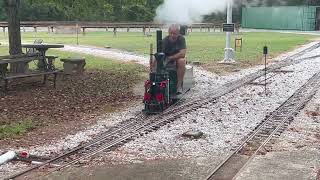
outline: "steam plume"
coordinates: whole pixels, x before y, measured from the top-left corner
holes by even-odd
[[[155,22],[170,24],[174,23],[179,24],[184,24],[186,25],[194,23],[201,22],[204,15],[208,15],[214,12],[218,12],[225,11],[227,4],[227,0],[164,0],[164,3],[157,8],[156,13]]]

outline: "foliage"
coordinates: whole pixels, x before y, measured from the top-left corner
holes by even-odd
[[[58,21],[60,20],[64,20],[64,16],[62,15],[60,10],[56,7],[54,3],[33,4],[29,4],[28,1],[22,1],[20,6],[21,10],[20,12],[21,16],[21,19],[25,21],[37,21],[46,20],[51,21],[55,20]]]
[[[162,3],[162,0],[96,0],[91,1],[83,0],[72,0],[68,1],[60,0],[24,0],[23,5],[21,10],[23,13],[22,20],[71,20],[94,21],[152,21],[155,11],[156,7]]]
[[[0,21],[2,21],[6,20],[7,15],[6,17],[6,15],[5,8],[3,8],[4,6],[4,1],[2,0],[0,2]]]
[[[152,21],[155,14],[156,8],[165,0],[91,0],[93,1],[81,0],[23,0],[21,3],[21,19],[24,21],[48,20],[85,21],[118,21],[116,22],[134,21],[139,22]],[[236,22],[240,22],[241,8],[243,6],[262,6],[285,5],[320,5],[320,0],[234,0],[234,19]],[[218,22],[225,21],[225,12],[220,12],[205,16],[204,21],[209,22]],[[0,20],[6,20],[6,16],[4,8],[0,8]],[[0,7],[3,7],[5,0],[0,0]]]

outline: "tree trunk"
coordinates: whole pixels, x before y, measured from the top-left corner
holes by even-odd
[[[7,8],[6,7],[8,18],[8,23],[9,43],[9,51],[10,55],[13,55],[22,54],[21,39],[20,25],[20,21],[19,10],[20,0],[4,0],[8,2],[6,2]],[[13,72],[17,73],[21,73],[25,72],[27,65],[26,63],[13,63],[15,64],[11,64],[10,71]]]

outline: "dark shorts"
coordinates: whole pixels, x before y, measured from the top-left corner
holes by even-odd
[[[165,66],[167,70],[169,70],[176,71],[177,69],[176,65],[176,61],[169,61],[167,58],[165,62],[166,65]]]

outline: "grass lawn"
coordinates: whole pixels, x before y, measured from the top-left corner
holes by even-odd
[[[14,122],[9,124],[0,125],[0,139],[1,139],[14,136],[17,135],[21,135],[35,128],[35,126],[34,122],[30,119],[26,119],[18,122]]]
[[[77,53],[59,51],[57,50],[49,50],[47,54],[50,55],[50,54],[59,56],[59,60],[60,58],[73,57],[85,57],[86,59],[86,69],[104,70],[109,72],[130,73],[140,76],[142,74],[138,74],[145,70],[145,67],[141,65],[133,63],[121,63],[117,61],[109,59],[107,59],[99,57],[92,56],[85,54],[85,55]],[[0,56],[3,55],[8,55],[8,46],[0,46]],[[59,68],[62,68],[62,62],[58,60],[56,61],[55,62],[55,66]],[[32,62],[31,65],[33,65]]]
[[[267,32],[259,33],[256,32],[252,33],[246,33],[234,34],[232,38],[239,37],[243,38],[243,52],[236,52],[236,59],[240,61],[249,61],[253,63],[261,57],[263,46],[267,45],[269,47],[270,55],[274,56],[280,53],[290,50],[311,40],[316,36],[308,35],[302,35]],[[141,54],[148,55],[150,42],[155,44],[155,33],[152,34],[152,37],[143,36],[142,33],[130,32],[131,33],[121,32],[118,33],[117,37],[113,37],[113,32],[87,32],[86,35],[79,34],[79,45],[91,45],[103,47],[106,46],[110,46],[113,48],[121,49]],[[186,37],[188,49],[188,59],[191,61],[200,61],[206,63],[222,60],[224,55],[225,39],[225,33],[201,33],[195,32]],[[44,42],[51,43],[74,44],[77,42],[76,35],[68,34],[49,34],[45,32],[40,32],[36,33],[26,32],[27,33],[22,33],[23,41],[33,42],[34,40],[39,38],[44,40]],[[8,39],[4,35],[0,35],[0,42]],[[232,45],[235,44],[233,40]]]
[[[218,73],[230,72],[240,68],[244,68],[261,63],[262,51],[263,46],[267,45],[269,48],[269,58],[275,57],[279,54],[293,49],[312,40],[318,36],[311,35],[301,35],[285,33],[267,32],[252,32],[236,34],[233,34],[232,41],[233,39],[232,45],[234,45],[234,40],[237,36],[243,38],[243,47],[242,52],[238,51],[236,52],[235,57],[239,63],[233,66],[229,66],[216,64],[224,58],[225,38],[225,33],[194,32],[187,36],[186,35],[188,50],[188,62],[197,61],[205,64],[204,67],[211,71]],[[120,49],[148,56],[150,43],[155,44],[155,33],[152,33],[151,37],[144,36],[139,32],[119,32],[115,38],[112,32],[87,32],[86,35],[79,34],[79,45],[90,45],[102,47],[106,46],[110,46],[113,48]],[[24,42],[32,42],[36,39],[42,39],[47,43],[77,44],[77,36],[74,34],[58,34],[43,32],[39,32],[35,33],[31,32],[26,32],[21,34]],[[0,41],[6,41],[7,37],[2,34],[0,37]],[[163,35],[164,37],[167,33],[165,31]]]
[[[8,46],[6,46],[0,45],[0,56],[7,55],[9,54],[8,50]]]

